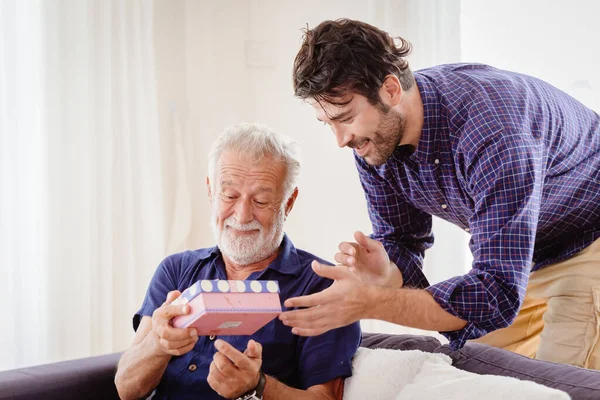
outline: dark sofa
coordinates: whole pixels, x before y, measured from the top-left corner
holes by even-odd
[[[481,374],[492,374],[516,377],[523,380],[530,380],[565,391],[570,394],[573,400],[600,400],[600,372],[564,365],[533,360],[506,351],[475,343],[469,343],[463,349],[454,352],[434,338],[425,336],[377,334],[364,333],[362,346],[370,348],[385,348],[403,350],[418,350],[448,354],[453,360],[453,365],[460,369]],[[24,400],[29,399],[75,399],[104,400],[119,399],[113,382],[115,368],[121,353],[106,355],[0,372],[0,399]]]

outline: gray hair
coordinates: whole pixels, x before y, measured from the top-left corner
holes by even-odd
[[[284,183],[284,202],[288,199],[296,187],[301,165],[301,154],[299,144],[286,136],[276,132],[264,125],[255,123],[242,123],[226,128],[219,136],[210,149],[208,160],[208,175],[211,181],[212,191],[216,190],[216,180],[215,176],[218,162],[223,152],[229,150],[236,150],[242,152],[256,161],[269,156],[284,163],[286,167],[286,173]]]

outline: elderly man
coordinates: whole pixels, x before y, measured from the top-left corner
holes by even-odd
[[[189,307],[170,304],[180,293],[200,279],[257,280],[278,280],[282,299],[319,292],[333,283],[315,274],[309,265],[316,257],[295,247],[283,231],[284,221],[292,209],[299,192],[295,184],[300,166],[296,144],[261,125],[242,124],[226,130],[213,145],[209,160],[208,193],[213,213],[212,226],[218,246],[171,255],[160,264],[151,282],[141,308],[134,316],[133,323],[136,332],[132,345],[121,358],[115,380],[121,399],[131,399],[146,396],[156,389],[154,399],[216,399],[220,398],[261,399],[333,399],[342,397],[344,378],[351,375],[351,360],[360,342],[360,327],[355,324],[310,338],[296,336],[276,318],[252,336],[223,336],[219,338],[199,336],[193,328],[179,329],[168,324],[172,317],[189,313]]]

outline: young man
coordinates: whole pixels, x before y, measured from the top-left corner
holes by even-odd
[[[342,243],[335,260],[344,265],[332,268],[313,265],[319,275],[338,280],[331,288],[312,296],[288,300],[287,306],[311,308],[281,314],[281,320],[303,336],[317,334],[368,317],[443,333],[456,350],[472,339],[541,359],[600,369],[600,116],[560,90],[536,78],[477,64],[441,65],[412,73],[406,59],[411,49],[409,43],[362,22],[345,19],[324,22],[307,32],[294,64],[293,79],[295,94],[313,105],[318,119],[331,127],[339,146],[354,148],[356,164],[365,193],[374,233],[371,240],[358,231],[355,235],[356,243]],[[451,222],[473,235],[470,246],[474,259],[470,272],[430,286],[422,271],[423,252],[433,244],[431,228],[432,214]]]
[[[189,307],[169,304],[185,289],[200,279],[245,280],[275,280],[279,282],[281,299],[318,292],[328,287],[332,282],[316,275],[308,265],[317,257],[296,248],[283,232],[284,221],[292,209],[298,193],[296,182],[300,167],[297,144],[261,125],[242,124],[226,130],[215,143],[210,155],[207,183],[213,214],[212,224],[217,246],[168,256],[159,266],[152,280],[141,308],[134,316],[133,323],[136,334],[132,344],[120,360],[115,382],[122,399],[142,398],[157,389],[153,399],[175,398],[180,399],[308,399],[321,400],[342,398],[344,378],[351,375],[351,359],[359,346],[361,334],[357,323],[311,338],[296,336],[276,318],[251,336],[199,337],[193,328],[180,329],[172,327],[169,322],[173,317],[189,313]]]

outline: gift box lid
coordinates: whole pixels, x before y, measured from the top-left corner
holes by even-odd
[[[248,280],[244,281],[240,280],[199,280],[183,292],[180,297],[175,300],[172,304],[186,304],[200,294],[205,293],[279,293],[279,286],[277,281],[271,280]]]

